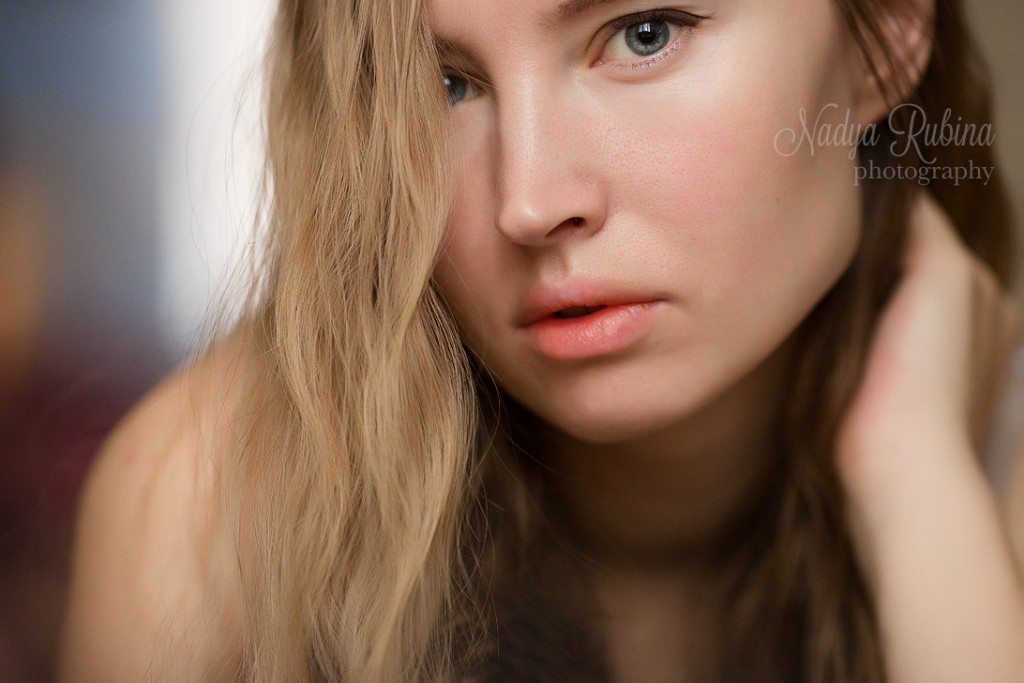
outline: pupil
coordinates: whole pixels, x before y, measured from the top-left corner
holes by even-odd
[[[670,32],[667,23],[663,21],[645,21],[633,25],[626,30],[625,37],[628,48],[639,56],[649,56],[663,49],[668,43]]]

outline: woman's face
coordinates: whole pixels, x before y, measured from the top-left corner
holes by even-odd
[[[861,68],[831,0],[697,0],[680,3],[652,0],[429,0],[430,24],[445,50],[460,166],[446,249],[434,275],[469,344],[509,394],[548,423],[583,441],[609,443],[637,438],[679,422],[752,371],[786,340],[847,267],[859,240],[859,197],[848,146],[803,144],[794,155],[788,130],[802,133],[801,109],[809,126],[841,123],[858,121],[856,95]]]

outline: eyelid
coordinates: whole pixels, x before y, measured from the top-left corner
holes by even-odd
[[[477,90],[482,90],[490,85],[485,78],[481,77],[474,61],[466,56],[459,50],[445,45],[439,51],[438,59],[442,75],[457,76],[466,80]]]
[[[652,20],[662,20],[671,21],[683,27],[693,27],[700,23],[704,18],[687,11],[667,8],[660,8],[641,11],[620,17],[608,23],[604,30],[611,35],[632,25]]]

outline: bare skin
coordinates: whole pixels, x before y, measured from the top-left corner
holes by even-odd
[[[702,655],[712,647],[714,570],[707,551],[754,500],[771,468],[772,407],[782,389],[789,333],[843,270],[858,236],[857,203],[845,150],[828,150],[797,165],[767,147],[738,144],[734,130],[770,134],[795,114],[794,97],[814,109],[836,100],[867,122],[885,114],[884,106],[855,64],[824,2],[714,2],[705,29],[677,32],[689,41],[648,71],[610,69],[623,55],[617,42],[579,70],[572,40],[584,47],[615,2],[561,24],[539,24],[526,10],[551,4],[532,0],[511,4],[438,0],[447,37],[463,44],[506,100],[469,99],[459,111],[468,168],[458,195],[448,254],[436,277],[459,314],[467,339],[507,383],[504,388],[551,427],[540,436],[545,456],[561,475],[560,495],[578,542],[603,568],[590,577],[608,619],[607,650],[618,683],[703,680]],[[1009,535],[978,466],[974,442],[999,384],[1018,324],[1014,306],[954,236],[944,216],[923,200],[918,207],[904,275],[872,346],[866,379],[841,433],[837,464],[851,504],[858,556],[877,595],[887,664],[895,683],[940,680],[1012,681],[1024,667],[1024,599],[1009,537],[1024,539],[1024,468],[1019,466],[1008,504]],[[113,436],[89,482],[83,510],[62,667],[65,680],[83,681],[189,680],[204,661],[231,662],[238,634],[202,597],[212,590],[193,548],[213,505],[208,489],[224,448],[214,439],[230,422],[232,363],[239,353],[228,349],[160,388]],[[664,300],[654,341],[623,363],[591,363],[587,371],[532,356],[507,328],[519,301],[536,279],[553,278],[575,270],[594,277],[633,276]],[[781,41],[798,22],[817,27],[818,42]],[[924,63],[929,45],[908,39],[909,63]],[[231,554],[213,567],[231,595]],[[687,204],[677,187],[697,188],[703,201]],[[801,75],[782,90],[769,79],[780,73]],[[763,112],[741,107],[759,87]],[[671,164],[670,141],[694,163]],[[631,152],[637,141],[651,141],[651,155]],[[603,147],[587,143],[595,130],[608,136]],[[678,135],[712,121],[704,135]],[[792,69],[752,55],[774,54]],[[515,22],[497,21],[513,10]]]
[[[1020,335],[1020,311],[983,265],[970,256],[933,202],[922,202],[915,219],[902,282],[887,307],[873,341],[866,375],[840,433],[836,460],[850,503],[859,557],[876,595],[888,668],[893,681],[975,680],[1014,681],[1024,669],[1024,593],[1019,556],[1015,558],[996,502],[980,468],[976,445],[991,397],[1006,368],[1007,357]],[[1009,518],[1017,537],[1022,518]],[[1020,504],[1010,498],[1008,510]]]
[[[205,361],[174,376],[157,387],[112,434],[93,467],[82,497],[69,606],[64,627],[58,678],[69,682],[172,681],[199,680],[199,672],[208,667],[231,669],[239,643],[234,562],[225,540],[213,539],[213,555],[201,555],[201,544],[211,537],[210,515],[214,512],[212,486],[221,446],[216,445],[230,423],[237,346],[230,343]],[[230,606],[225,612],[217,608],[217,599]]]
[[[61,657],[62,681],[192,680],[203,662],[218,662],[230,668],[239,644],[237,629],[200,596],[209,595],[210,581],[197,567],[196,538],[208,530],[202,521],[210,511],[209,487],[219,451],[209,440],[229,423],[236,348],[229,348],[158,387],[112,436],[89,479],[80,520],[72,592]],[[877,595],[894,682],[937,680],[937,671],[954,680],[1013,681],[1023,665],[1024,611],[1018,567],[1024,558],[1024,446],[1020,447],[1013,482],[1002,512],[984,481],[966,434],[969,402],[964,399],[964,385],[993,377],[993,367],[974,368],[943,403],[950,411],[961,411],[959,436],[926,430],[912,441],[887,444],[883,425],[851,427],[841,462],[861,533],[858,548]],[[604,524],[609,511],[576,503],[580,518],[602,526],[598,538],[615,541],[613,570],[598,577],[597,588],[612,618],[609,634],[617,682],[700,680],[700,653],[712,645],[701,638],[714,612],[699,597],[709,581],[694,562],[655,563],[629,559],[628,537],[643,539],[643,558],[672,534],[648,488],[615,492],[614,507],[633,506],[618,530]],[[909,289],[925,278],[925,302],[910,294],[898,295],[875,351],[867,383],[948,382],[950,368],[971,358],[987,358],[994,367],[1002,368],[1017,319],[1011,303],[974,259],[952,237],[940,214],[924,213],[932,227],[916,231],[918,242],[905,282]],[[908,344],[921,357],[920,339],[904,328],[916,319],[940,325],[939,332],[969,329],[964,321],[984,316],[989,334],[943,350],[915,369],[882,358]],[[863,400],[850,426],[875,409],[873,401],[897,400],[888,390]],[[224,578],[214,593],[232,595],[230,559],[212,572]],[[677,527],[681,538],[693,538],[694,527]],[[995,393],[999,386],[991,383],[971,391]],[[596,475],[586,484],[593,494],[600,483]],[[951,296],[931,297],[932,287]],[[586,498],[594,505],[604,499],[595,494]]]
[[[592,577],[610,624],[610,661],[617,680],[660,681],[700,680],[701,672],[680,662],[700,654],[691,634],[713,630],[712,610],[694,608],[709,588],[706,551],[758,492],[773,463],[768,415],[781,394],[786,339],[847,266],[858,238],[858,189],[847,180],[854,164],[851,150],[822,146],[803,156],[784,156],[770,143],[798,111],[846,111],[854,124],[875,123],[888,113],[885,97],[829,2],[719,0],[686,4],[701,20],[652,17],[643,2],[572,3],[585,11],[549,16],[552,2],[431,1],[431,26],[444,48],[462,167],[446,249],[435,275],[470,345],[511,396],[546,423],[538,449],[553,469],[577,541],[607,571]],[[1015,312],[980,265],[970,259],[941,214],[923,200],[918,208],[904,279],[875,341],[866,380],[841,434],[839,457],[865,571],[881,597],[882,631],[893,681],[934,680],[940,670],[957,681],[987,670],[992,681],[1011,681],[1023,667],[1019,577],[977,466],[972,439],[976,438],[1016,328]],[[524,334],[517,307],[537,289],[575,306],[601,303],[606,291],[623,289],[633,301],[654,302],[653,324],[631,347],[575,357]],[[930,1],[885,4],[903,79],[884,84],[911,89],[930,58]],[[653,58],[626,39],[622,26],[693,24],[664,34]],[[670,647],[637,648],[637,633],[657,633],[670,642],[694,641],[694,653]],[[577,294],[577,281],[596,281],[597,294]],[[950,647],[969,628],[963,639],[977,654]]]
[[[990,273],[960,244],[946,218],[929,200],[917,208],[904,281],[892,300],[875,339],[864,383],[844,425],[839,446],[840,472],[850,499],[859,557],[877,594],[888,665],[893,681],[969,680],[1014,681],[1024,666],[1024,602],[1020,574],[1024,469],[1018,464],[1015,486],[1004,505],[1004,518],[981,472],[971,433],[989,419],[973,409],[996,394],[1019,328],[1019,313],[1012,299],[998,288]],[[603,605],[611,618],[609,646],[618,681],[697,681],[705,678],[692,659],[680,659],[684,642],[697,657],[711,647],[699,634],[714,631],[714,575],[705,548],[756,495],[756,485],[767,474],[749,466],[772,461],[737,450],[723,450],[724,459],[701,458],[699,450],[688,454],[689,462],[705,463],[704,471],[641,450],[628,459],[602,457],[597,447],[567,476],[574,519],[582,526],[584,547],[592,549],[604,570],[592,577]],[[714,492],[705,498],[691,494],[702,490]],[[1006,531],[1018,542],[1015,555]]]

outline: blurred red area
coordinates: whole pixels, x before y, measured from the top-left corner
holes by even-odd
[[[60,622],[65,600],[76,504],[88,467],[107,433],[151,382],[167,368],[157,343],[142,331],[132,340],[112,340],[111,347],[119,349],[118,359],[75,346],[72,333],[46,323],[48,266],[51,262],[45,237],[54,232],[44,184],[37,177],[9,171],[0,174],[0,317],[0,681],[7,683],[40,683],[51,680]]]
[[[58,631],[65,598],[74,514],[80,487],[92,458],[107,432],[134,399],[134,393],[114,382],[93,382],[85,378],[80,368],[50,368],[34,374],[30,381],[15,389],[8,388],[0,397],[0,603],[0,680],[33,682],[50,680]]]
[[[151,3],[109,2],[62,3],[55,0],[10,0],[0,13],[0,683],[44,683],[51,680],[68,579],[75,512],[81,485],[99,445],[123,413],[171,364],[156,325],[156,279],[158,275],[158,153],[161,76]]]

